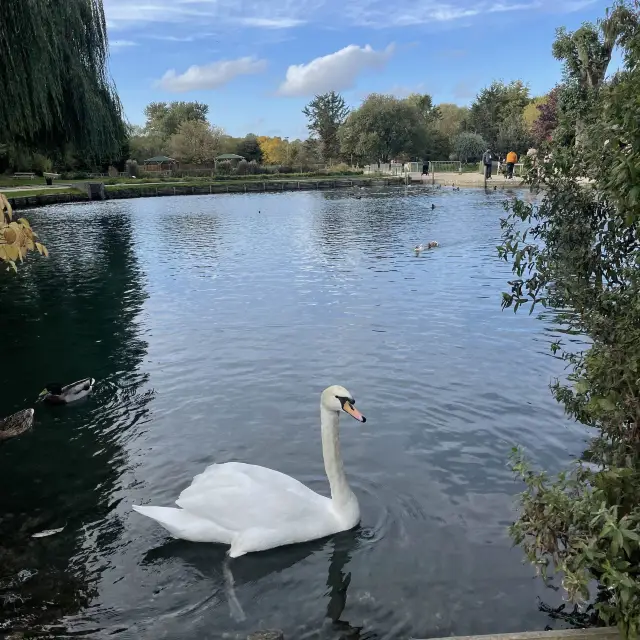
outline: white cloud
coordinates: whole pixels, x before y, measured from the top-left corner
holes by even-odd
[[[338,91],[343,91],[353,87],[358,76],[368,70],[383,68],[393,53],[394,45],[389,45],[384,51],[376,51],[368,45],[361,47],[354,45],[350,45],[334,53],[317,58],[306,64],[292,65],[287,69],[286,77],[279,89],[279,94],[290,96],[304,96],[318,94],[333,90]]]
[[[104,0],[104,6],[109,28],[114,29],[134,27],[146,23],[187,24],[197,26],[241,25],[269,29],[283,29],[296,27],[306,22],[306,16],[320,8],[329,0],[279,0],[276,7],[272,7],[266,3],[255,0]]]
[[[172,69],[167,71],[157,84],[161,88],[174,93],[181,93],[196,90],[205,90],[214,89],[222,86],[239,76],[260,73],[266,69],[267,61],[251,57],[245,57],[234,60],[227,60],[217,61],[204,66],[193,65],[185,73],[178,74]]]
[[[240,23],[246,26],[253,27],[271,29],[284,29],[291,28],[305,24],[304,20],[289,18],[281,18],[277,19],[267,18],[252,17],[240,19]]]
[[[564,13],[569,13],[576,12],[595,4],[596,0],[569,0],[559,5],[559,10]]]
[[[113,40],[109,42],[109,49],[114,52],[127,48],[133,47],[138,45],[138,43],[133,41],[127,40]]]
[[[438,2],[434,0],[425,0],[418,2],[411,0],[396,0],[393,12],[389,12],[388,8],[382,0],[374,0],[369,3],[357,3],[348,6],[347,10],[351,21],[359,25],[377,28],[414,26],[452,22],[493,13],[533,10],[542,7],[542,0],[537,0],[527,3],[491,2],[455,3]]]
[[[435,24],[441,26],[445,24],[457,25],[473,19],[477,21],[490,14],[536,11],[544,13],[566,13],[583,9],[599,0],[396,0],[391,4],[386,0],[279,0],[272,4],[257,0],[103,0],[109,30],[137,28],[150,24],[165,24],[177,29],[189,29],[187,36],[202,30],[218,29],[223,33],[233,27],[245,27],[268,30],[291,29],[307,24],[335,27],[366,26],[375,28],[404,27]]]

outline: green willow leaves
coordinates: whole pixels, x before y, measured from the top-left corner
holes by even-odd
[[[101,0],[67,0],[53,3],[48,0],[30,0],[22,2],[0,2],[0,49],[3,53],[0,68],[0,140],[31,149],[50,153],[63,150],[68,143],[95,159],[117,156],[126,137],[119,100],[106,71],[108,50],[105,19]]]

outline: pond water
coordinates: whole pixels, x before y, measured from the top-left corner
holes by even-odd
[[[53,566],[89,589],[90,605],[65,619],[66,628],[97,638],[242,638],[258,628],[281,628],[289,639],[384,639],[535,630],[553,622],[538,610],[538,598],[557,604],[558,593],[543,587],[507,536],[518,485],[506,465],[511,446],[521,444],[536,463],[555,470],[582,451],[585,436],[578,426],[568,423],[549,393],[548,384],[564,367],[548,350],[558,331],[551,314],[544,318],[500,311],[500,294],[509,278],[509,267],[495,257],[504,192],[409,189],[367,189],[359,200],[352,191],[160,198],[50,207],[27,213],[52,253],[49,260],[31,258],[15,278],[0,277],[3,368],[0,416],[31,405],[47,381],[68,382],[91,375],[98,380],[93,396],[71,407],[37,407],[35,430],[0,447],[0,530],[4,539],[29,548],[33,582]],[[356,397],[367,424],[343,420],[342,449],[348,476],[361,505],[362,526],[334,538],[225,561],[223,547],[174,541],[157,524],[131,511],[131,503],[169,505],[208,463],[238,460],[276,468],[325,493],[328,489],[322,462],[318,412],[319,392],[333,383],[345,385]],[[441,248],[415,256],[413,245],[437,239]],[[61,534],[32,541],[33,531],[64,526]]]

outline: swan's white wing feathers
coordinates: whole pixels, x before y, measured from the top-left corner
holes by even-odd
[[[191,485],[181,493],[176,503],[181,508],[197,516],[211,520],[219,526],[232,531],[241,532],[251,529],[289,529],[310,521],[321,527],[323,522],[330,526],[334,521],[330,500],[314,492],[295,479],[280,472],[263,467],[241,463],[212,464],[202,473],[195,477]]]

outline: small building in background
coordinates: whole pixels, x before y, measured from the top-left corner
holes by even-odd
[[[223,154],[215,158],[215,163],[222,161],[228,161],[234,163],[238,162],[246,159],[242,156],[237,154],[229,153],[227,154]]]
[[[144,161],[143,170],[146,172],[166,172],[175,170],[178,166],[178,162],[174,159],[166,156],[155,156]]]

